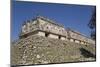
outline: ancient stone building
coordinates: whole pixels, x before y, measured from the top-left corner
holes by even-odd
[[[35,17],[37,18],[33,20],[28,22],[24,25],[22,27],[22,31],[20,37],[21,38],[27,37],[27,36],[32,34],[37,35],[48,37],[49,37],[57,39],[65,40],[67,36],[67,33],[63,26],[53,22],[53,21],[50,20],[46,18],[39,16],[37,17]]]
[[[73,30],[69,28],[66,29],[68,36],[68,40],[70,40],[72,42],[83,44],[87,45],[91,44],[95,44],[95,41],[91,39],[83,34],[77,31]]]
[[[73,62],[90,61],[94,61],[96,60],[96,56],[95,41],[94,41],[91,39],[76,31],[69,28],[65,29],[62,25],[58,24],[55,22],[49,19],[39,16],[34,19],[28,21],[24,24],[22,26],[21,32],[19,37],[20,37],[19,39],[12,43],[11,48],[11,65],[13,66],[20,65],[24,65],[41,64],[58,63],[69,62]]]
[[[62,26],[64,25],[58,24],[55,22],[47,18],[41,16],[37,16],[36,18],[25,22],[27,23],[22,26],[22,29],[21,33],[20,38],[24,38],[29,36],[30,35],[36,35],[48,37],[58,39],[64,40],[68,40],[72,42],[83,44],[87,45],[90,44],[95,44],[95,41],[94,41],[87,37],[82,34],[81,33],[74,30],[67,28],[69,29],[66,29]]]

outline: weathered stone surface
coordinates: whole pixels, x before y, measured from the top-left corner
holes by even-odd
[[[90,43],[88,44],[96,44],[94,43],[96,42],[91,39],[85,36],[81,33],[77,31],[70,29],[65,29],[64,26],[61,25],[54,22],[55,21],[50,20],[47,18],[40,16],[38,16],[34,21],[30,21],[29,23],[29,20],[26,24],[25,23],[22,27],[20,38],[24,38],[34,34],[35,35],[45,36],[48,37],[57,39],[66,40],[69,38],[71,42],[74,42],[82,44],[78,41],[82,41],[86,43],[86,44]]]
[[[94,61],[95,59],[95,41],[92,40],[84,36],[78,32],[77,32],[69,29],[67,30],[66,31],[64,27],[60,25],[55,23],[52,21],[46,18],[40,17],[37,18],[33,21],[28,22],[24,25],[22,27],[22,31],[19,37],[20,37],[18,41],[17,39],[16,41],[12,43],[11,48],[11,64],[14,65],[24,65],[35,64],[39,64],[56,63],[69,62],[90,61]]]
[[[11,49],[11,64],[14,65],[22,65],[37,64],[41,64],[54,63],[69,62],[84,61],[94,61],[95,59],[95,49],[94,45],[87,45],[87,46],[76,43],[63,40],[49,38],[41,36],[32,35],[26,38],[20,39],[14,43],[12,44]]]

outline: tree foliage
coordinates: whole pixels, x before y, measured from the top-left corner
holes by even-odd
[[[92,16],[88,25],[91,30],[91,37],[94,41],[96,38],[96,9],[95,7],[92,15]]]

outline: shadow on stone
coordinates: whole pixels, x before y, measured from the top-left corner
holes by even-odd
[[[91,58],[96,58],[96,56],[94,54],[87,50],[83,48],[80,48],[81,54],[86,58],[93,57]]]

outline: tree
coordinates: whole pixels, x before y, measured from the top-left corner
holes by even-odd
[[[91,30],[91,38],[94,40],[96,40],[96,8],[95,6],[92,16],[88,25]]]

